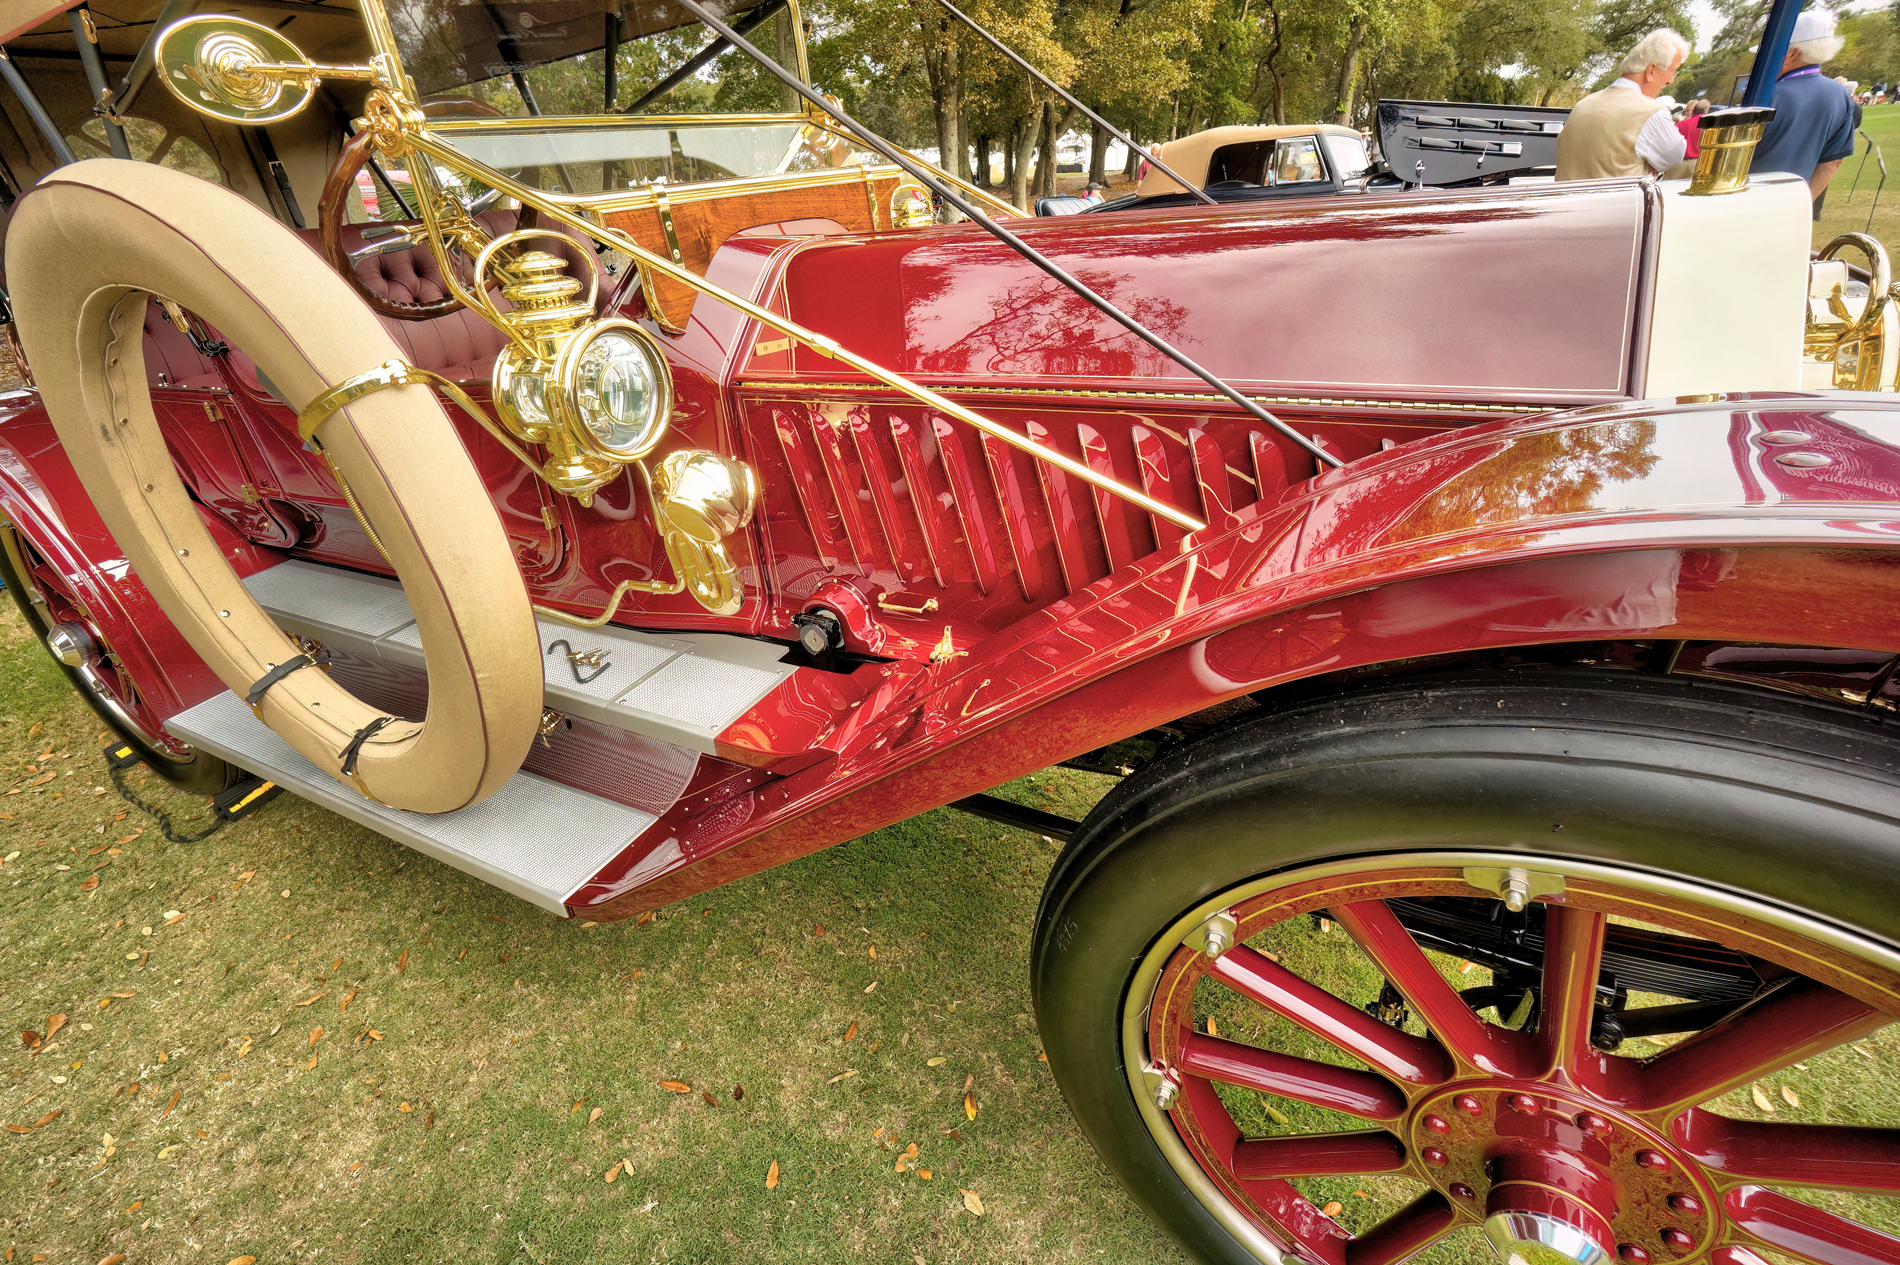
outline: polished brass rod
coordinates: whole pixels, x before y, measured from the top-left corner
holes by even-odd
[[[1127,146],[1131,152],[1142,152],[1132,139],[1069,93],[1000,41],[986,29],[967,16],[949,0],[937,0],[938,4],[977,34],[1005,57]],[[1217,205],[1216,201],[1202,189],[1191,184],[1163,162],[1158,153],[1146,155],[1153,165],[1206,205]]]
[[[1093,487],[1100,488],[1191,532],[1206,526],[1201,521],[981,415],[844,348],[834,340],[757,305],[640,246],[627,234],[591,221],[541,197],[538,191],[467,157],[423,128],[403,134],[408,145],[452,168],[463,171],[608,246],[630,255],[647,267],[701,291],[747,315],[938,410],[1061,469]],[[450,270],[445,260],[444,279],[448,282]]]
[[[1233,403],[1309,452],[1321,465],[1342,466],[1344,462],[1318,445],[1315,441],[1243,396],[1240,392],[1018,237],[891,146],[782,68],[717,17],[699,0],[676,0],[682,7],[750,56],[775,77],[853,133],[862,142],[902,168],[1041,271],[1210,386]]]

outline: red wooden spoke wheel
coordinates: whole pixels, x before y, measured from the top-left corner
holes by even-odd
[[[1516,1265],[1694,1262],[1722,1264],[1900,1262],[1900,1222],[1877,1196],[1900,1194],[1900,1128],[1823,1109],[1831,1059],[1879,1079],[1893,1047],[1878,1032],[1900,1014],[1900,754],[1882,728],[1795,702],[1580,674],[1563,680],[1457,681],[1399,708],[1397,687],[1312,699],[1160,759],[1105,799],[1053,874],[1038,925],[1033,977],[1048,1056],[1080,1122],[1126,1185],[1187,1246],[1208,1260],[1384,1265],[1424,1253],[1437,1262],[1498,1258]],[[1809,1102],[1763,1113],[1748,1095],[1757,1083],[1808,1085]]]
[[[0,524],[0,576],[31,628],[90,707],[118,734],[137,748],[151,770],[189,790],[209,793],[223,790],[237,776],[233,767],[176,739],[164,729],[162,718],[139,688],[96,621],[53,564],[23,540],[13,526]]]

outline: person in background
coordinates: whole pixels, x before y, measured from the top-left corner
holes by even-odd
[[[1857,132],[1861,127],[1863,115],[1863,95],[1858,90],[1858,81],[1851,80],[1842,75],[1834,78],[1847,89],[1850,99],[1853,103],[1852,125]]]
[[[1844,85],[1820,73],[1822,64],[1839,53],[1845,41],[1837,35],[1835,14],[1817,6],[1799,13],[1772,99],[1775,111],[1754,151],[1750,172],[1787,172],[1807,179],[1818,219],[1822,195],[1841,162],[1855,151],[1853,103]]]
[[[1697,98],[1689,103],[1683,116],[1675,123],[1685,142],[1684,162],[1667,174],[1672,178],[1687,178],[1692,175],[1695,161],[1699,155],[1699,118],[1711,109],[1711,103],[1705,98]]]
[[[1584,98],[1572,110],[1558,142],[1556,177],[1559,181],[1664,174],[1684,160],[1685,142],[1670,116],[1671,102],[1660,98],[1691,50],[1682,36],[1671,28],[1661,28],[1649,33],[1631,49],[1619,65],[1619,77],[1609,86]]]
[[[1084,200],[1092,204],[1101,203],[1104,199],[1106,185],[1096,182],[1090,182],[1085,188],[1083,195]]]

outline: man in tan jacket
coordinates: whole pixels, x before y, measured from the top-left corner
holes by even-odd
[[[1559,138],[1556,178],[1562,180],[1659,175],[1683,161],[1687,143],[1672,121],[1668,102],[1657,98],[1670,83],[1690,50],[1686,41],[1674,29],[1662,28],[1647,34],[1625,57],[1619,67],[1619,78],[1606,88],[1584,98],[1572,110]]]

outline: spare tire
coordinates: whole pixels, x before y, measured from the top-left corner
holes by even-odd
[[[100,158],[60,168],[19,201],[9,228],[5,260],[22,343],[63,448],[138,577],[218,677],[242,697],[300,652],[254,600],[214,543],[177,474],[152,406],[143,359],[142,320],[149,292],[200,314],[247,352],[296,409],[333,385],[402,355],[392,338],[345,283],[288,230],[228,189],[150,164]],[[543,686],[537,632],[525,588],[489,496],[436,397],[426,386],[406,384],[356,399],[325,422],[318,437],[378,534],[414,610],[429,670],[427,719],[391,722],[316,670],[289,671],[266,690],[254,707],[260,718],[316,766],[387,806],[440,813],[476,803],[506,784],[526,756],[541,714]]]

